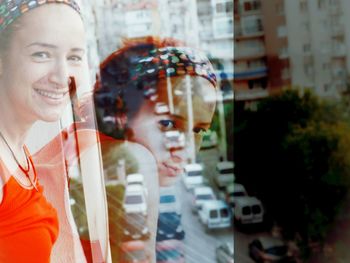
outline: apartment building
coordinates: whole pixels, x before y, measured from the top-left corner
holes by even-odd
[[[349,56],[350,46],[350,29],[345,26],[349,24],[350,2],[346,0],[320,0],[308,1],[304,0],[292,1],[284,0],[284,10],[286,22],[286,27],[285,29],[288,40],[288,55],[291,67],[291,77],[293,85],[312,88],[318,95],[326,97],[337,97],[345,90],[348,79],[350,60]]]
[[[233,62],[234,58],[233,34],[234,36],[233,27],[233,4],[232,0],[197,0],[197,14],[199,38],[199,47],[206,52],[212,63],[217,73],[219,84],[224,92],[229,94],[233,88],[233,70],[234,66]]]
[[[263,23],[263,17],[261,1],[259,0],[234,0],[234,7],[234,78],[235,100],[238,101],[248,101],[257,99],[268,96],[267,88],[268,86],[268,74],[267,59],[265,39],[265,33]]]

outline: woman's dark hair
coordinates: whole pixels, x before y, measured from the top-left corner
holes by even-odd
[[[113,133],[107,132],[108,135],[119,138],[125,138],[124,131],[119,131],[106,126],[114,124],[110,123],[105,123],[100,119],[106,116],[122,116],[127,119],[131,120],[143,104],[146,97],[146,91],[150,89],[156,90],[158,82],[156,79],[141,79],[137,78],[135,73],[139,64],[140,59],[147,57],[152,50],[170,45],[173,46],[183,44],[177,41],[169,39],[163,39],[150,37],[140,40],[124,40],[124,46],[106,58],[100,65],[100,75],[95,85],[94,92],[94,99],[97,115],[97,120],[100,131],[109,131],[113,130]]]

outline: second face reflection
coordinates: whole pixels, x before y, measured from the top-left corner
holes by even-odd
[[[142,144],[152,152],[158,164],[158,173],[160,186],[167,186],[172,185],[183,171],[183,167],[191,156],[191,148],[189,136],[194,136],[195,140],[195,147],[199,148],[201,141],[201,133],[208,129],[215,109],[215,90],[212,84],[204,78],[191,76],[191,87],[192,92],[191,101],[188,101],[186,84],[185,80],[186,76],[178,76],[171,79],[171,88],[173,101],[169,102],[167,83],[165,79],[159,81],[156,88],[158,96],[156,102],[146,98],[136,115],[129,121],[129,127],[133,132],[133,140]],[[173,103],[173,113],[168,113],[159,115],[155,113],[155,105],[160,102],[168,104]],[[193,114],[189,113],[189,103],[192,104],[192,110]],[[190,122],[193,125],[189,126]]]

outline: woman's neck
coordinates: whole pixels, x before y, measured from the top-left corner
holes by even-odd
[[[23,118],[19,115],[14,107],[9,105],[5,106],[8,103],[1,103],[0,110],[0,131],[7,141],[11,147],[14,152],[22,151],[27,134],[34,122],[27,120]]]

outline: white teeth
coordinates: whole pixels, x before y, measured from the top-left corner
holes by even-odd
[[[34,89],[41,95],[47,97],[51,99],[62,99],[64,97],[66,93],[57,93],[45,91],[44,90]]]

